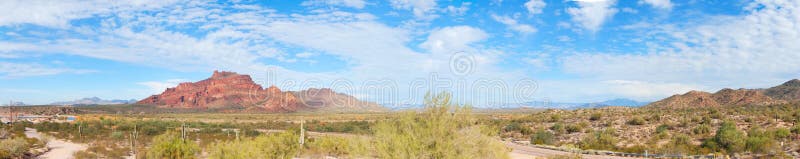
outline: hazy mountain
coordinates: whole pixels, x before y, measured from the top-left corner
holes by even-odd
[[[79,99],[72,101],[68,101],[56,102],[49,104],[52,105],[104,105],[123,104],[131,104],[136,102],[136,100],[135,99],[127,100],[113,99],[115,100],[104,100],[98,97],[89,97],[85,98]]]
[[[614,106],[619,106],[636,107],[643,106],[649,104],[649,102],[641,102],[629,99],[621,98],[616,98],[618,99],[614,99],[600,102],[592,103],[587,103],[582,106],[589,107],[595,107]]]

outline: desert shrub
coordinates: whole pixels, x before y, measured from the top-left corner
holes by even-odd
[[[551,130],[557,134],[562,134],[566,132],[566,130],[563,124],[561,123],[556,123],[550,127],[550,131]]]
[[[419,113],[408,111],[395,118],[378,122],[374,127],[374,139],[373,144],[378,158],[435,158],[439,159],[456,158],[508,158],[508,150],[503,143],[489,136],[487,132],[471,118],[469,107],[450,103],[450,96],[447,92],[436,95],[426,95],[425,102],[425,110]]]
[[[25,154],[31,147],[32,145],[27,141],[23,138],[17,138],[0,140],[0,153],[0,158],[22,158]]]
[[[568,155],[556,155],[548,157],[548,159],[580,159],[582,158],[580,154],[570,154]]]
[[[300,148],[298,130],[288,130],[284,132],[275,134],[266,134],[250,139],[237,140],[215,143],[206,148],[209,153],[209,158],[218,159],[238,159],[261,158],[280,158],[284,159],[293,158],[299,154]]]
[[[707,125],[703,124],[699,125],[693,129],[692,130],[693,133],[697,135],[703,135],[707,134],[711,132],[711,127]]]
[[[643,117],[637,116],[635,117],[634,117],[626,122],[627,124],[632,125],[643,125],[647,122],[642,118]]]
[[[504,131],[509,132],[518,132],[524,135],[528,135],[534,132],[529,128],[530,127],[525,126],[518,122],[513,122],[505,126],[504,129]]]
[[[720,151],[724,150],[725,152],[732,153],[738,152],[742,151],[745,147],[745,135],[740,131],[736,129],[735,123],[728,121],[722,123],[721,127],[717,130],[716,135],[712,138],[704,142],[702,146],[716,151]]]
[[[602,114],[600,113],[593,113],[592,115],[591,113],[589,120],[594,121],[600,120],[602,118]]]
[[[548,145],[552,145],[555,141],[555,135],[552,133],[543,129],[538,129],[531,137],[531,142],[532,144],[536,144],[543,145],[541,144]]]
[[[692,139],[687,135],[685,134],[675,134],[673,136],[668,144],[664,145],[663,150],[661,150],[665,153],[672,154],[678,153],[676,154],[686,154],[691,152],[694,148],[693,144],[691,142]]]
[[[795,134],[800,134],[800,124],[795,124],[795,126],[791,128],[791,129],[790,131]]]
[[[554,114],[550,116],[550,122],[558,122],[562,120],[562,116],[559,114]]]
[[[778,128],[773,131],[774,138],[775,137],[777,139],[784,139],[788,138],[791,134],[790,130],[785,128]]]
[[[168,132],[161,135],[155,136],[152,140],[152,144],[151,148],[147,150],[147,158],[152,159],[170,158],[173,159],[182,159],[197,158],[196,154],[198,154],[200,150],[198,146],[193,141],[181,139],[180,135],[176,133],[172,132]]]
[[[591,134],[587,135],[579,142],[579,146],[584,149],[609,150],[615,150],[616,148],[615,144],[616,144],[618,139],[615,136],[615,130],[611,128],[607,128],[607,129],[601,131],[597,131]]]
[[[754,153],[761,154],[766,153],[770,150],[772,150],[777,149],[777,145],[774,140],[770,135],[770,134],[763,130],[759,128],[754,128],[748,131],[748,136],[746,140],[746,149],[751,152]]]
[[[350,157],[354,158],[366,156],[369,152],[368,148],[369,142],[366,138],[358,137],[334,137],[330,136],[326,137],[315,138],[308,143],[308,149],[311,153],[328,156],[341,157]]]
[[[112,132],[110,135],[110,136],[112,139],[116,139],[119,140],[124,138],[124,134],[123,133],[119,131],[114,131],[116,132]]]
[[[565,130],[569,133],[581,132],[583,128],[583,127],[580,126],[575,124],[568,124],[565,128]]]
[[[661,124],[663,125],[660,125],[657,127],[655,132],[659,134],[662,133],[663,133],[669,130],[670,128],[670,126],[665,124]]]

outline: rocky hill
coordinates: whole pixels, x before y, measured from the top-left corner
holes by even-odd
[[[297,92],[283,91],[274,86],[265,89],[260,85],[254,83],[249,75],[243,75],[232,72],[214,71],[213,75],[209,78],[201,81],[181,83],[176,87],[166,89],[163,93],[151,96],[137,102],[137,104],[154,105],[164,108],[221,109],[236,108],[251,112],[291,112],[324,109],[347,109],[342,111],[369,111],[382,110],[382,107],[372,103],[360,101],[353,97],[345,94],[336,93],[329,89],[311,89]],[[315,93],[301,93],[313,91]],[[334,102],[336,101],[348,101],[346,102]]]
[[[766,105],[800,101],[800,80],[794,79],[781,85],[765,89],[735,89],[726,88],[713,93],[698,91],[691,91],[681,95],[675,95],[652,103],[646,106],[649,107],[674,108],[708,107],[729,106],[752,105]]]
[[[800,100],[800,80],[796,79],[794,79],[786,82],[778,86],[773,87],[769,88],[764,91],[764,94],[773,98],[774,99],[789,101],[796,101]]]

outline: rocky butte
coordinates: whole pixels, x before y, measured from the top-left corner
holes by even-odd
[[[649,104],[648,107],[679,108],[706,107],[732,106],[755,105],[766,105],[787,103],[794,102],[800,102],[800,80],[794,79],[777,86],[765,89],[735,89],[726,88],[713,93],[698,91],[690,91],[681,95],[675,95]]]
[[[295,92],[281,90],[275,86],[271,86],[265,89],[260,85],[255,83],[249,75],[238,74],[234,72],[215,71],[210,78],[196,82],[190,82],[180,83],[177,87],[167,89],[162,93],[157,95],[153,95],[137,102],[137,104],[150,105],[154,105],[164,108],[221,109],[238,109],[250,112],[282,112],[313,111],[317,110],[324,111],[356,112],[371,111],[382,111],[386,109],[374,103],[361,101],[349,95],[334,92],[326,88],[319,89],[313,88]]]

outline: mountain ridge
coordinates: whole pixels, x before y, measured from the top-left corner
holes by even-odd
[[[670,108],[681,108],[704,107],[736,106],[743,105],[766,105],[787,103],[800,101],[800,80],[796,79],[793,79],[780,85],[764,89],[765,88],[749,89],[741,88],[737,89],[725,88],[713,93],[693,90],[683,94],[677,94],[661,100],[649,104],[645,107]]]

